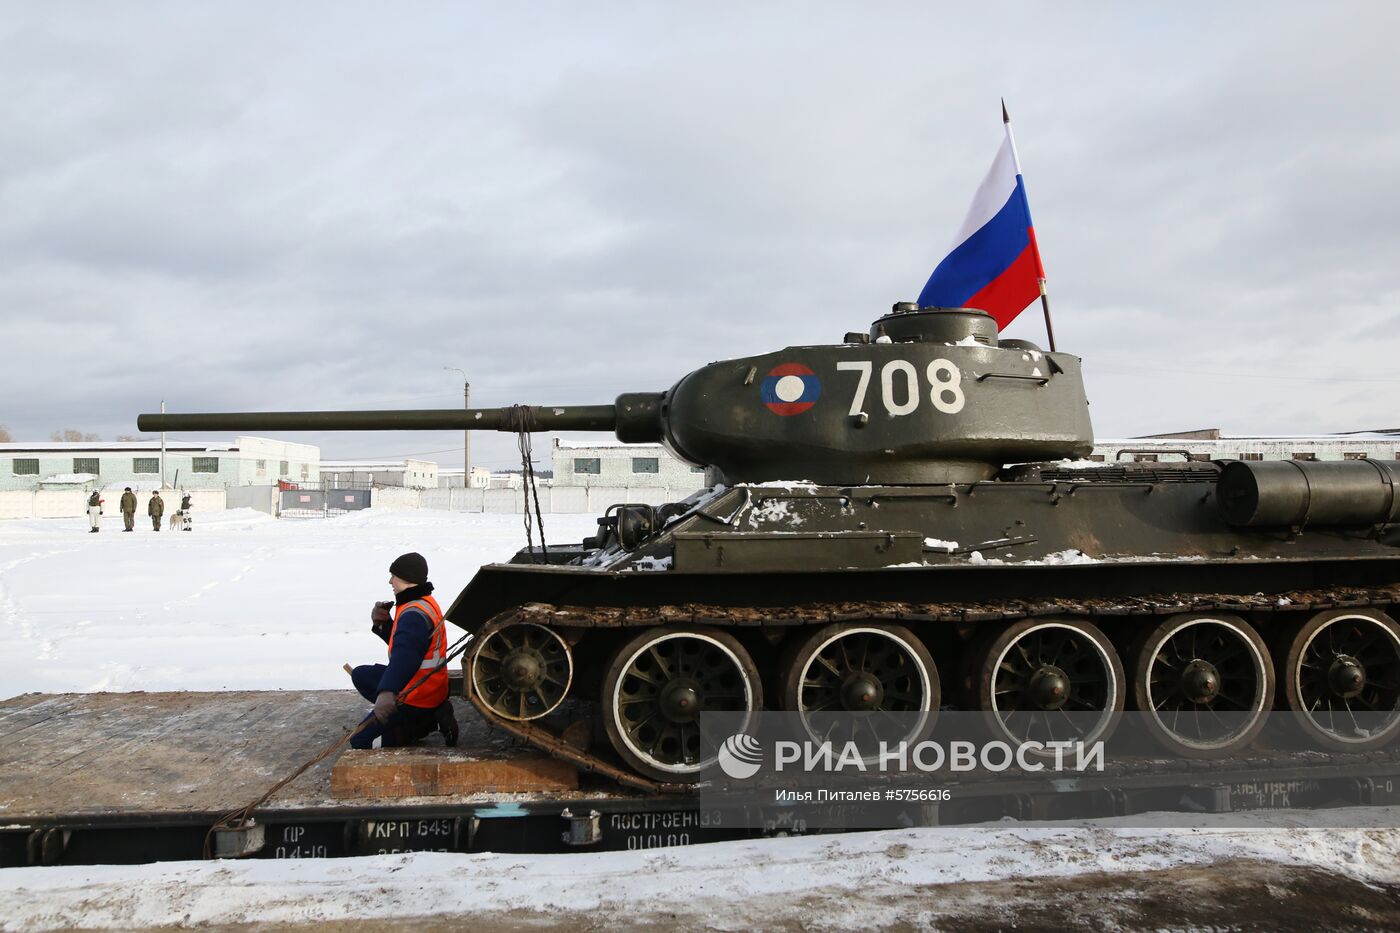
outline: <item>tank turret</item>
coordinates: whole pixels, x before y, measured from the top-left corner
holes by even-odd
[[[613,431],[622,442],[661,442],[679,459],[713,469],[719,482],[807,481],[834,485],[969,483],[992,477],[1004,464],[1082,456],[1092,448],[1092,434],[1078,358],[1065,353],[1044,353],[1025,341],[999,341],[995,320],[978,309],[922,309],[902,302],[863,333],[849,333],[841,344],[789,347],[766,354],[712,363],[687,374],[664,393],[623,393],[613,405],[345,412],[285,412],[140,415],[137,427],[143,431],[293,431],[382,430]]]

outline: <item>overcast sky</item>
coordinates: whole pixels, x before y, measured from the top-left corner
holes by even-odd
[[[1002,137],[998,98],[1008,99],[1047,273],[1059,348],[1083,357],[1097,434],[1121,436],[1214,426],[1233,432],[1324,432],[1400,426],[1400,68],[1394,52],[1400,5],[1377,3],[965,4],[121,4],[6,3],[0,26],[0,420],[20,442],[71,427],[112,439],[165,399],[171,411],[460,406],[462,367],[476,404],[609,402],[621,391],[659,391],[701,363],[833,340],[916,295],[947,247]],[[300,435],[332,458],[418,454],[459,466],[460,433]],[[487,435],[474,445],[474,463],[518,467],[513,438]],[[1033,307],[1005,333],[1044,342],[1042,319]]]

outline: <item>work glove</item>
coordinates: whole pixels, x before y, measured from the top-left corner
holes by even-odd
[[[373,716],[380,725],[386,725],[397,709],[397,697],[393,691],[383,691],[378,694],[373,709]]]
[[[378,628],[387,624],[390,620],[390,609],[394,604],[390,601],[383,601],[375,603],[371,611],[372,628]]]

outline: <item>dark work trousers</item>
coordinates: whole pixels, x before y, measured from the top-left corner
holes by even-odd
[[[135,512],[123,512],[124,531],[132,531],[134,527],[134,522]]]
[[[387,724],[381,724],[374,720],[372,714],[362,722],[369,723],[351,739],[351,747],[359,749],[410,745],[432,733],[438,727],[433,710],[404,705],[400,705]],[[378,685],[387,666],[382,664],[356,666],[352,671],[352,681],[360,694],[367,700],[373,702],[377,697]]]

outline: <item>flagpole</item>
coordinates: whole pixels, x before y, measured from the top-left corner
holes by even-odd
[[[1042,305],[1049,343],[1049,348],[1051,352],[1056,352],[1056,347],[1048,302],[1046,283],[1044,279],[1039,279],[1040,299]]]
[[[1038,281],[1039,290],[1050,350],[1054,352],[1056,347],[1048,302],[1047,283],[1045,278],[1037,244],[1033,242],[1037,267],[1039,272]],[[1001,100],[1003,121],[1011,151],[1016,173],[1018,177],[1022,175],[1021,165],[1010,123],[1008,111],[1003,97]]]

